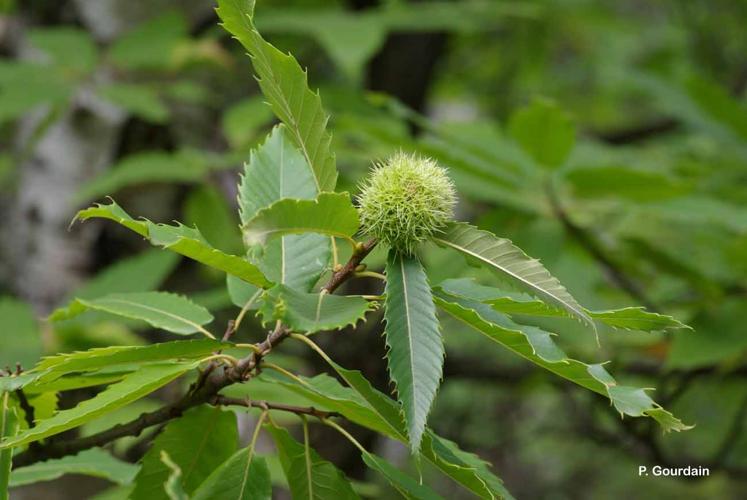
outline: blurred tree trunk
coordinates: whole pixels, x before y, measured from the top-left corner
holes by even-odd
[[[20,165],[20,177],[15,201],[10,209],[6,243],[13,287],[19,295],[33,304],[39,313],[46,314],[79,282],[87,267],[95,234],[89,228],[67,231],[75,210],[73,197],[81,185],[111,162],[116,145],[117,134],[124,118],[123,113],[116,108],[97,99],[86,90],[81,90],[70,107],[56,120],[46,128],[45,123],[52,111],[48,109],[22,120],[16,147],[20,152],[30,148],[26,159]],[[42,133],[35,144],[35,135],[40,129]]]
[[[431,86],[435,66],[442,55],[447,41],[447,35],[443,33],[396,33],[389,35],[383,48],[372,61],[369,67],[368,85],[370,89],[387,93],[395,97],[409,107],[421,113],[426,112],[427,98],[428,92]]]
[[[427,98],[434,74],[434,68],[446,49],[447,34],[442,32],[389,33],[383,47],[369,64],[367,86],[372,90],[383,92],[395,97],[409,107],[419,112],[426,112]],[[351,7],[355,10],[363,10],[377,6],[381,3],[377,0],[350,0]]]
[[[74,198],[81,185],[109,166],[115,158],[126,115],[121,109],[96,97],[90,88],[84,85],[77,89],[69,104],[63,109],[44,108],[31,113],[18,122],[11,148],[16,161],[17,181],[10,199],[3,200],[2,213],[3,222],[0,241],[0,270],[9,289],[32,304],[40,316],[46,315],[74,288],[88,275],[88,267],[95,257],[94,252],[97,230],[93,227],[76,226],[71,232],[68,228],[77,208]],[[114,21],[133,19],[125,14],[135,4],[146,4],[124,0],[110,0],[98,2],[58,2],[30,1],[21,3],[18,15],[13,18],[8,37],[2,37],[3,53],[18,59],[30,57],[24,38],[24,29],[49,24],[82,24],[96,40],[109,40],[127,25],[112,26]],[[73,476],[15,489],[10,497],[18,500],[38,498],[63,499],[89,498],[110,483],[89,477]],[[107,81],[110,77],[105,68],[99,68],[93,78],[97,81]]]
[[[70,103],[65,109],[43,108],[20,120],[14,146],[19,174],[15,197],[9,205],[6,228],[3,240],[6,270],[11,287],[18,295],[32,303],[40,314],[47,314],[83,277],[89,261],[95,234],[91,229],[67,231],[76,208],[73,199],[80,186],[111,163],[116,150],[118,135],[126,115],[116,107],[97,98],[85,85],[77,90]],[[24,46],[22,32],[15,56],[20,59],[29,57],[28,48]],[[90,27],[95,37],[98,23],[92,22]],[[106,79],[107,75],[99,71],[95,78]],[[48,7],[43,16],[52,16]],[[32,20],[35,12],[25,12]],[[27,19],[22,19],[21,24],[28,23]]]
[[[7,200],[4,219],[3,241],[0,245],[4,265],[1,270],[11,290],[32,303],[40,314],[46,314],[95,267],[94,244],[97,236],[96,229],[76,226],[72,233],[67,229],[77,208],[73,198],[81,185],[111,165],[119,154],[121,137],[127,116],[122,110],[98,98],[84,85],[78,89],[69,106],[63,110],[39,110],[20,121],[13,147],[18,163],[18,181],[13,199]],[[53,4],[41,1],[30,1],[20,6],[20,13],[7,31],[12,34],[12,39],[3,41],[3,51],[19,59],[29,57],[28,48],[24,46],[23,27],[53,24],[81,24],[98,42],[109,42],[141,21],[178,6],[189,18],[211,10],[211,6],[199,0],[157,0],[153,2],[133,2],[125,0],[70,0]],[[109,69],[101,65],[92,78],[96,81],[110,81]]]

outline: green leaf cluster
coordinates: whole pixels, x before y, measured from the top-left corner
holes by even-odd
[[[380,95],[370,99],[424,129],[426,138],[401,142],[397,131],[373,120],[355,123],[356,133],[376,137],[382,144],[423,151],[434,157],[417,159],[402,151],[374,173],[355,206],[348,191],[336,192],[338,177],[328,115],[297,59],[271,45],[255,28],[253,0],[220,0],[217,11],[224,28],[248,51],[262,93],[279,122],[262,142],[255,139],[270,115],[257,110],[257,99],[240,102],[222,122],[230,145],[247,154],[238,185],[237,212],[229,211],[215,187],[203,186],[189,194],[184,207],[190,227],[134,218],[113,201],[79,211],[75,220],[108,219],[131,230],[156,247],[192,259],[228,280],[210,302],[239,307],[220,342],[206,326],[225,315],[183,295],[155,290],[179,260],[150,252],[112,267],[74,293],[47,318],[59,332],[113,318],[182,336],[200,333],[207,339],[169,341],[146,345],[114,345],[44,357],[30,370],[0,377],[0,491],[74,472],[104,478],[129,489],[132,499],[265,499],[273,497],[273,483],[285,485],[293,498],[360,498],[359,486],[311,446],[310,419],[338,431],[360,454],[360,461],[404,498],[442,498],[431,486],[364,447],[347,428],[352,423],[407,446],[418,468],[424,462],[479,499],[513,498],[487,462],[437,434],[427,423],[443,379],[447,348],[442,333],[453,319],[519,358],[606,399],[621,417],[647,417],[667,432],[691,428],[651,398],[648,388],[618,382],[601,362],[582,362],[568,355],[553,325],[573,318],[598,335],[596,326],[650,335],[690,329],[676,318],[637,307],[595,310],[583,306],[549,268],[509,240],[465,222],[451,221],[456,200],[450,176],[437,162],[448,164],[456,185],[477,199],[518,209],[530,220],[551,211],[568,227],[575,228],[554,192],[559,182],[584,203],[605,199],[659,203],[659,215],[681,216],[676,200],[692,186],[667,174],[643,168],[578,164],[575,123],[554,101],[536,100],[510,117],[505,138],[493,130],[446,132]],[[480,16],[503,16],[476,3],[464,6],[464,18],[457,17],[454,5],[439,2],[420,5],[387,5],[359,17],[329,13],[319,25],[276,11],[258,19],[260,26],[294,25],[293,31],[314,34],[351,77],[383,41],[385,32],[402,28],[467,30],[482,26]],[[100,447],[12,470],[13,456],[27,457],[56,445],[64,432],[98,423],[188,374],[197,375],[182,400],[155,413],[164,424],[137,465],[125,463]],[[78,191],[79,200],[99,197],[142,182],[202,183],[210,172],[234,159],[182,151],[131,155]],[[162,63],[174,68],[200,54],[187,40],[188,28],[182,17],[167,12],[114,43],[106,52],[113,65],[127,71],[147,71]],[[394,398],[380,391],[360,371],[343,368],[310,339],[313,334],[351,335],[383,306],[383,341]],[[31,34],[30,41],[48,56],[51,79],[78,80],[91,72],[99,55],[94,44],[75,30]],[[0,122],[43,102],[63,102],[71,93],[70,83],[52,92],[36,65],[0,63],[0,102],[18,95],[18,74],[27,79],[30,95],[0,112]],[[96,94],[146,120],[162,124],[171,114],[154,87],[119,82],[96,87]],[[27,305],[2,297],[0,311],[18,343],[2,355],[38,359],[42,354],[38,324]],[[731,100],[718,89],[696,78],[685,88],[694,104],[737,137],[745,137],[744,120],[730,109]],[[291,337],[319,354],[333,374],[301,375],[298,360],[282,355],[268,361],[277,345]],[[700,205],[701,222],[726,216],[728,231],[743,233],[747,225],[743,212],[706,201]],[[263,341],[251,345],[229,342],[255,313]],[[348,279],[374,278],[372,295],[335,294]],[[74,406],[56,408],[60,391],[89,390],[91,396]],[[657,226],[642,229],[629,222],[627,238],[645,248]],[[549,195],[540,200],[514,188],[529,177]],[[238,415],[255,426],[249,446],[240,447]],[[271,388],[289,401],[276,402],[251,399],[258,387]],[[259,433],[266,432],[275,444],[273,454],[257,454]],[[480,282],[458,277],[462,260],[480,270]],[[332,46],[327,26],[336,26],[353,47]],[[300,418],[302,438],[296,438],[283,416],[291,412]],[[442,252],[449,263],[442,269],[432,263],[431,251]],[[669,266],[685,266],[663,250],[658,257]],[[389,246],[381,254],[363,262],[376,245]],[[260,410],[258,420],[245,419],[242,412]],[[131,422],[147,425],[153,412]],[[451,276],[433,287],[432,276]],[[83,437],[94,443],[104,432]],[[43,100],[36,95],[40,89],[51,93]],[[384,273],[373,270],[378,257]],[[232,390],[246,398],[228,398]],[[400,242],[402,233],[417,236]]]

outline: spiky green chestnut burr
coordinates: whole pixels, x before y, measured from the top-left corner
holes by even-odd
[[[409,255],[413,254],[418,244],[427,240],[440,231],[453,217],[453,210],[456,200],[454,186],[446,171],[430,158],[399,152],[383,163],[376,165],[370,176],[361,186],[361,193],[358,198],[359,213],[364,233],[399,251]]]

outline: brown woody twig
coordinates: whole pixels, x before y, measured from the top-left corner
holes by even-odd
[[[241,406],[249,408],[259,408],[269,410],[275,410],[288,412],[300,415],[307,415],[322,419],[341,416],[339,413],[320,410],[313,407],[303,407],[265,401],[257,401],[245,399],[227,397],[220,395],[216,395],[210,403],[214,405],[229,406]]]

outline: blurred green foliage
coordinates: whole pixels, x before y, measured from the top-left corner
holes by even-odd
[[[353,191],[372,163],[400,150],[431,156],[449,169],[461,195],[459,217],[511,239],[543,263],[591,310],[645,305],[693,325],[696,333],[664,334],[620,332],[602,326],[603,357],[598,358],[592,338],[574,321],[564,322],[557,341],[572,355],[592,362],[610,359],[621,380],[662,387],[656,396],[695,430],[662,437],[644,422],[620,421],[597,399],[558,382],[505,354],[484,349],[485,341],[448,319],[446,375],[432,421],[433,428],[488,460],[518,498],[739,498],[747,487],[747,339],[747,121],[747,3],[727,0],[508,2],[469,0],[454,2],[332,2],[291,0],[263,3],[255,23],[279,48],[292,51],[308,71],[330,114],[341,185]],[[213,246],[234,254],[242,247],[235,214],[235,173],[273,122],[242,52],[218,27],[211,9],[156,9],[110,39],[98,35],[82,12],[91,7],[80,1],[68,16],[58,6],[0,1],[0,21],[24,23],[17,49],[2,48],[0,79],[0,196],[10,206],[23,188],[23,165],[54,122],[82,99],[101,99],[127,116],[111,166],[79,187],[69,210],[110,196],[151,209],[162,220],[178,218],[196,226]],[[101,228],[105,243],[91,249],[94,264],[82,287],[59,300],[164,288],[206,300],[217,315],[232,304],[224,291],[225,278],[178,261],[172,254],[149,251],[123,261],[124,249],[146,247],[120,230]],[[49,311],[32,309],[10,280],[0,284],[0,366],[30,365],[42,355],[96,346],[143,343],[153,339],[142,324],[116,324],[102,311],[51,326],[42,319]],[[434,247],[426,252],[433,284],[458,274],[490,285],[492,278]],[[638,478],[638,464],[662,463],[711,466],[711,477],[698,480]],[[347,356],[345,365],[370,369],[371,350],[355,344],[376,341],[363,335],[328,348]],[[425,101],[422,107],[406,97],[412,84]],[[256,323],[240,333],[257,341]],[[411,71],[392,72],[402,58]],[[34,130],[18,140],[24,123]],[[421,38],[431,43],[419,53]]]

